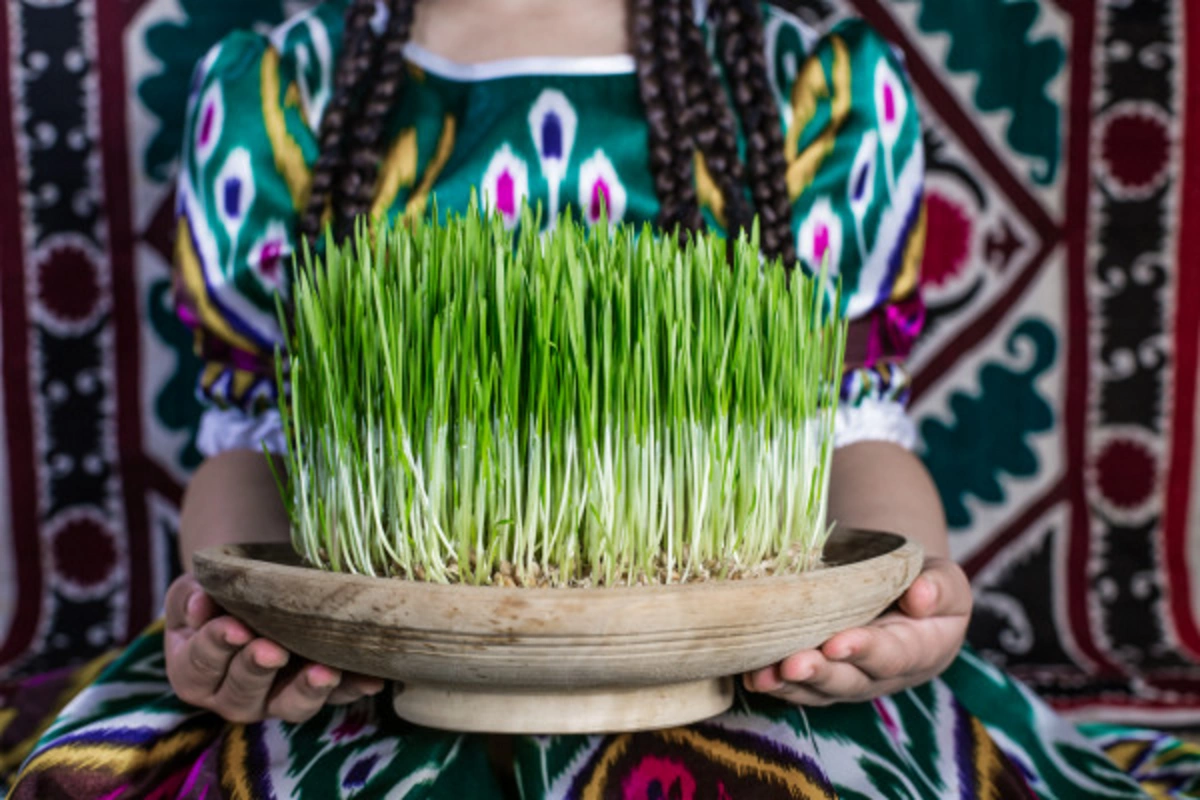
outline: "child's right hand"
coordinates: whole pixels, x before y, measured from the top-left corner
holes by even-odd
[[[349,674],[320,664],[293,665],[293,669],[285,669],[295,658],[272,640],[256,637],[243,623],[219,609],[191,574],[184,574],[173,582],[166,596],[164,645],[167,673],[172,687],[181,700],[213,712],[233,723],[253,723],[270,717],[300,723],[314,716],[325,704],[346,704],[383,690],[382,680]]]

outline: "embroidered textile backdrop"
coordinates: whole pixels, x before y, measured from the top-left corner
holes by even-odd
[[[1066,710],[1160,724],[1200,724],[1199,512],[1187,502],[1198,479],[1195,401],[1200,330],[1200,148],[1186,155],[1182,144],[1200,122],[1200,55],[1185,46],[1200,39],[1200,13],[1185,0],[844,0],[811,0],[797,11],[816,24],[848,12],[865,16],[902,49],[924,105],[929,165],[928,246],[924,278],[931,324],[915,359],[922,453],[940,483],[957,550],[973,577],[979,600],[971,639]],[[297,9],[285,0],[4,0],[0,5],[0,321],[3,386],[0,437],[0,676],[26,674],[85,658],[132,636],[154,616],[171,571],[180,487],[199,459],[191,435],[199,410],[191,392],[197,363],[168,306],[173,172],[190,67],[215,40],[233,28],[275,22]],[[795,70],[781,55],[774,69]]]

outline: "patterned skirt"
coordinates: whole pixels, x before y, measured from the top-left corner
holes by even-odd
[[[315,798],[615,798],[645,800],[768,800],[772,798],[914,798],[1200,798],[1200,749],[1161,734],[1106,726],[1078,728],[1055,714],[1024,687],[966,650],[941,679],[876,702],[807,710],[751,694],[740,694],[732,711],[702,724],[632,735],[519,737],[511,741],[511,764],[497,764],[488,738],[416,728],[393,715],[389,693],[345,707],[329,707],[307,723],[228,724],[175,698],[165,676],[161,627],[154,627],[121,653],[80,670],[25,683],[8,697],[0,714],[0,769],[24,765],[10,777],[12,800],[179,798],[190,800]],[[31,709],[49,700],[59,708],[48,724],[39,725]]]

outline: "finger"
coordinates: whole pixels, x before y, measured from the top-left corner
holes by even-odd
[[[207,622],[223,614],[222,610],[208,594],[201,588],[191,594],[185,606],[185,621],[188,627],[198,629]]]
[[[823,652],[831,662],[847,664],[855,667],[869,678],[876,681],[898,678],[927,668],[933,665],[923,663],[923,654],[935,656],[942,651],[932,642],[923,643],[918,628],[920,624],[910,620],[908,625],[898,624],[880,625],[846,631],[830,640],[823,648]]]
[[[951,560],[942,558],[929,558],[922,572],[901,598],[899,604],[902,611],[915,618],[925,618],[933,616],[964,616],[970,614],[972,599],[969,581],[961,568]]]
[[[249,632],[234,618],[224,617],[208,623],[193,635],[189,637],[172,653],[174,686],[181,699],[192,704],[202,704],[217,691],[225,677],[231,661],[250,640]]]
[[[322,665],[308,665],[280,687],[270,698],[266,707],[267,715],[292,723],[302,723],[318,713],[341,682],[342,676],[339,671]]]
[[[796,653],[784,659],[778,666],[779,677],[785,683],[802,683],[809,680],[823,665],[827,664],[827,660],[822,652],[818,650],[809,650]]]
[[[201,590],[198,582],[189,574],[184,574],[171,583],[165,598],[164,605],[165,624],[168,629],[177,629],[187,626],[187,607],[193,593]]]
[[[936,617],[919,621],[899,615],[890,615],[865,628],[847,632],[829,641],[824,651],[829,659],[855,665],[875,681],[897,679],[908,685],[930,679],[947,668],[962,647],[967,625],[967,617]]]
[[[781,688],[767,693],[768,695],[799,706],[816,707],[826,707],[834,704],[840,700],[798,684],[784,684]]]
[[[779,673],[779,665],[772,665],[744,674],[743,679],[743,685],[748,691],[757,692],[771,692],[782,688],[785,682]]]
[[[855,698],[864,693],[871,681],[862,671],[853,665],[828,660],[821,651],[808,651],[786,658],[780,665],[780,674],[787,683],[799,685],[805,689],[840,699]]]
[[[808,679],[794,684],[799,688],[826,696],[836,701],[855,701],[873,696],[872,687],[874,681],[855,665],[846,663],[824,661]]]
[[[289,653],[269,640],[256,639],[240,650],[231,662],[215,698],[215,710],[228,720],[235,722],[250,722],[261,718],[264,713],[267,699],[279,670],[287,664]]]
[[[333,705],[343,705],[353,703],[365,697],[376,695],[384,689],[385,683],[382,679],[352,674],[346,674],[340,683],[330,695],[326,702]]]
[[[185,629],[198,630],[204,623],[224,613],[204,591],[197,581],[189,575],[184,575],[171,585],[166,600],[165,623],[168,630],[178,630]]]

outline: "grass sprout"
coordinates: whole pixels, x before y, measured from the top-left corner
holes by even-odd
[[[288,447],[281,488],[293,523],[294,546],[307,561],[330,570],[442,582],[550,586],[660,583],[797,571],[816,565],[826,536],[826,492],[846,328],[838,313],[837,288],[825,272],[811,277],[760,259],[756,232],[734,243],[730,260],[725,239],[706,234],[681,240],[625,225],[585,226],[566,217],[547,233],[528,209],[516,234],[473,206],[462,215],[374,229],[360,223],[355,238],[339,247],[327,238],[323,258],[304,252],[293,285],[286,359],[280,358],[281,408]]]

